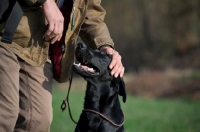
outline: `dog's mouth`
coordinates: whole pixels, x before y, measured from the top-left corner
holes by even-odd
[[[100,74],[100,70],[91,62],[91,59],[86,59],[86,57],[82,56],[81,53],[77,53],[76,56],[76,58],[79,63],[78,64],[74,63],[73,65],[80,70],[88,73],[94,75],[99,75]]]

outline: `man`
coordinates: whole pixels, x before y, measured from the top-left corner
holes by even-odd
[[[4,42],[2,38],[4,31],[6,21],[1,22],[0,27],[1,34],[0,35],[1,42],[0,43],[0,54],[1,58],[0,67],[0,132],[10,132],[14,131],[19,132],[46,132],[50,131],[50,126],[52,119],[52,108],[51,104],[52,98],[51,92],[52,88],[52,81],[54,77],[59,82],[66,82],[69,77],[69,72],[74,61],[74,51],[77,38],[79,34],[84,42],[92,48],[97,48],[106,53],[112,55],[112,61],[110,65],[111,73],[114,77],[123,76],[124,72],[124,68],[121,62],[121,56],[113,49],[114,45],[107,28],[103,21],[105,16],[105,11],[100,4],[101,0],[65,0],[63,5],[57,1],[51,0],[18,0],[19,3],[23,10],[24,14],[16,30],[11,44]],[[0,0],[0,3],[6,2],[6,0]],[[58,8],[57,4],[61,4],[60,9]],[[4,11],[2,16],[6,16]]]

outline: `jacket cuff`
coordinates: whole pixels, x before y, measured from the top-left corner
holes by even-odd
[[[102,38],[95,38],[94,40],[96,45],[98,49],[103,46],[107,46],[105,45],[112,47],[114,50],[114,43],[112,39],[108,37],[104,37]]]
[[[108,44],[105,44],[97,48],[100,50],[101,50],[101,48],[105,47],[109,47],[114,49],[114,47]]]

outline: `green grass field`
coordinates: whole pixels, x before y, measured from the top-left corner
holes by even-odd
[[[200,132],[200,101],[189,101],[185,99],[174,100],[158,99],[144,99],[138,97],[128,96],[128,100],[125,104],[121,103],[121,105],[125,115],[125,126],[126,132]],[[68,113],[68,110],[65,110],[62,114],[60,107],[62,101],[65,97],[68,89],[64,90],[53,89],[53,115],[54,113],[53,121],[51,127],[51,132],[74,132],[75,124],[71,120]],[[70,104],[73,117],[77,121],[83,107],[84,91],[82,90],[78,91],[73,89],[70,94]]]

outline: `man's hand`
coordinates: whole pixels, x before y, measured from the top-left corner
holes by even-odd
[[[44,35],[44,37],[46,41],[50,41],[51,44],[55,43],[55,42],[60,40],[62,36],[64,23],[64,18],[62,14],[56,4],[54,0],[46,0],[42,7],[43,8],[44,14],[47,20],[49,25],[48,29]]]
[[[112,56],[112,60],[109,66],[109,67],[111,70],[111,75],[112,75],[116,78],[117,78],[119,74],[121,78],[122,76],[123,78],[125,68],[124,68],[122,64],[121,57],[119,54],[119,53],[109,46],[104,46],[102,47],[101,47],[100,51],[104,51],[108,54]]]

